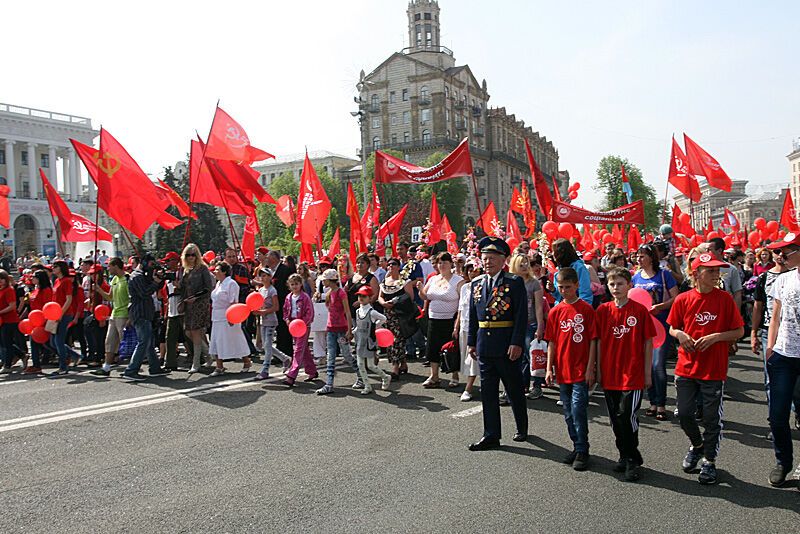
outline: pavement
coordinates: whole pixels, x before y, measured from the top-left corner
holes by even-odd
[[[350,388],[355,376],[346,368],[337,373],[336,393],[322,398],[312,393],[322,382],[283,386],[278,375],[265,382],[253,382],[253,374],[238,374],[241,364],[228,365],[232,372],[217,378],[180,372],[138,383],[94,378],[86,370],[57,380],[13,375],[0,378],[0,450],[5,451],[0,472],[0,533],[70,532],[613,532],[800,532],[800,493],[793,483],[777,490],[766,483],[775,459],[769,442],[760,358],[742,348],[732,360],[726,389],[724,438],[718,460],[719,485],[699,486],[695,474],[685,474],[679,467],[688,443],[676,421],[659,422],[641,415],[640,441],[645,463],[640,482],[627,483],[611,470],[617,456],[601,392],[591,396],[589,429],[593,465],[582,474],[559,462],[570,447],[555,390],[547,390],[544,398],[528,401],[531,436],[527,443],[512,443],[513,421],[509,408],[503,408],[504,447],[497,451],[469,452],[466,445],[482,435],[480,401],[459,402],[460,389],[427,390],[420,387],[427,371],[416,361],[401,381],[365,397]],[[674,388],[670,387],[668,407],[674,407]]]

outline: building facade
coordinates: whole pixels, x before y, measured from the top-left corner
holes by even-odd
[[[393,149],[401,151],[404,159],[413,163],[419,163],[435,152],[448,152],[454,149],[464,137],[468,137],[478,195],[482,208],[490,201],[494,202],[499,214],[504,215],[510,201],[513,188],[525,180],[531,187],[531,179],[523,140],[528,139],[535,158],[550,184],[554,176],[560,188],[558,172],[558,152],[550,141],[501,107],[488,108],[489,95],[486,80],[479,82],[468,65],[457,66],[452,50],[441,45],[440,9],[436,0],[412,0],[407,8],[409,47],[393,54],[368,74],[361,73],[361,80],[357,83],[362,153],[365,158],[377,149]],[[465,210],[467,224],[473,224],[479,214],[474,195],[469,194]]]
[[[787,157],[791,170],[791,177],[789,189],[791,193],[792,199],[797,208],[800,201],[800,138],[793,140],[792,151]]]
[[[289,173],[299,180],[304,165],[305,153],[300,153],[278,157],[252,165],[253,169],[261,174],[260,178],[261,184],[265,189],[269,187],[273,180],[284,173]],[[324,150],[318,150],[308,152],[309,160],[318,171],[323,170],[335,180],[346,181],[345,174],[355,166],[360,164],[359,160]]]
[[[732,203],[728,208],[739,221],[742,228],[749,229],[755,228],[753,221],[757,218],[761,217],[768,221],[772,220],[779,221],[785,196],[788,189],[784,188],[778,191],[771,191],[749,196],[743,199],[738,200]]]
[[[10,228],[1,229],[5,253],[20,257],[31,251],[53,255],[57,250],[56,231],[42,190],[39,172],[40,167],[72,211],[95,220],[96,192],[93,182],[82,171],[82,165],[70,143],[69,138],[91,145],[100,132],[93,129],[90,118],[0,103],[0,182],[9,186]],[[116,226],[103,214],[99,222],[114,234]],[[66,244],[65,252],[75,254],[74,244]]]
[[[703,179],[698,179],[702,196],[701,201],[692,204],[685,195],[679,194],[673,197],[675,202],[683,212],[692,214],[693,226],[697,229],[706,228],[710,219],[715,227],[717,229],[724,215],[724,208],[729,207],[735,202],[747,198],[746,190],[747,180],[733,180],[730,193],[712,187]]]

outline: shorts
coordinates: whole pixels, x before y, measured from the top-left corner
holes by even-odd
[[[108,328],[105,343],[105,353],[118,353],[119,347],[123,334],[123,330],[129,319],[126,317],[124,318],[110,318],[108,322]]]

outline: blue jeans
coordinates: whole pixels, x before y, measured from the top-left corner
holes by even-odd
[[[773,446],[777,462],[787,469],[793,467],[793,452],[791,431],[789,422],[792,403],[796,385],[800,374],[800,358],[789,358],[773,351],[773,353],[766,363],[769,380],[770,395],[769,400],[769,420],[773,438]]]
[[[154,349],[153,324],[152,320],[139,319],[133,322],[137,337],[137,343],[128,366],[125,370],[123,374],[133,374],[138,373],[146,356],[149,366],[149,371],[152,372],[160,370],[160,363],[157,357]]]
[[[588,388],[585,381],[571,384],[560,384],[559,389],[560,399],[563,404],[563,412],[569,435],[573,443],[575,452],[588,454],[589,450],[588,433],[588,418],[587,414],[588,402]]]
[[[41,368],[41,357],[43,350],[43,345],[31,340],[30,344],[31,346],[32,367]]]
[[[349,342],[346,339],[346,333],[326,332],[327,359],[327,385],[333,386],[335,371],[336,357],[341,355],[347,364],[348,362],[356,372],[357,376],[359,371],[357,363],[352,355]]]
[[[260,372],[263,374],[269,374],[269,369],[273,356],[277,357],[285,364],[292,359],[274,346],[274,342],[276,334],[277,325],[265,325],[261,324],[261,333],[262,345],[265,353],[263,365]]]
[[[67,359],[71,358],[74,364],[82,357],[70,347],[66,345],[67,336],[69,323],[73,320],[73,316],[69,314],[64,314],[59,322],[55,335],[51,336],[50,341],[51,346],[58,356],[59,362],[59,369],[63,371],[67,370]]]
[[[672,337],[667,334],[664,343],[658,348],[653,348],[652,361],[652,385],[648,390],[648,396],[650,404],[657,407],[663,407],[666,405],[667,387],[667,381],[666,360],[672,345]],[[659,319],[667,332],[669,331],[669,325]]]

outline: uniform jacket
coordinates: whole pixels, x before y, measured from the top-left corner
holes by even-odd
[[[467,345],[476,347],[478,358],[493,358],[506,357],[509,345],[524,347],[526,329],[528,320],[527,313],[527,294],[521,277],[502,271],[498,286],[487,291],[484,287],[492,281],[486,274],[472,281],[470,288],[470,315]],[[478,325],[487,322],[494,323],[511,322],[513,326],[505,327],[483,328]]]

